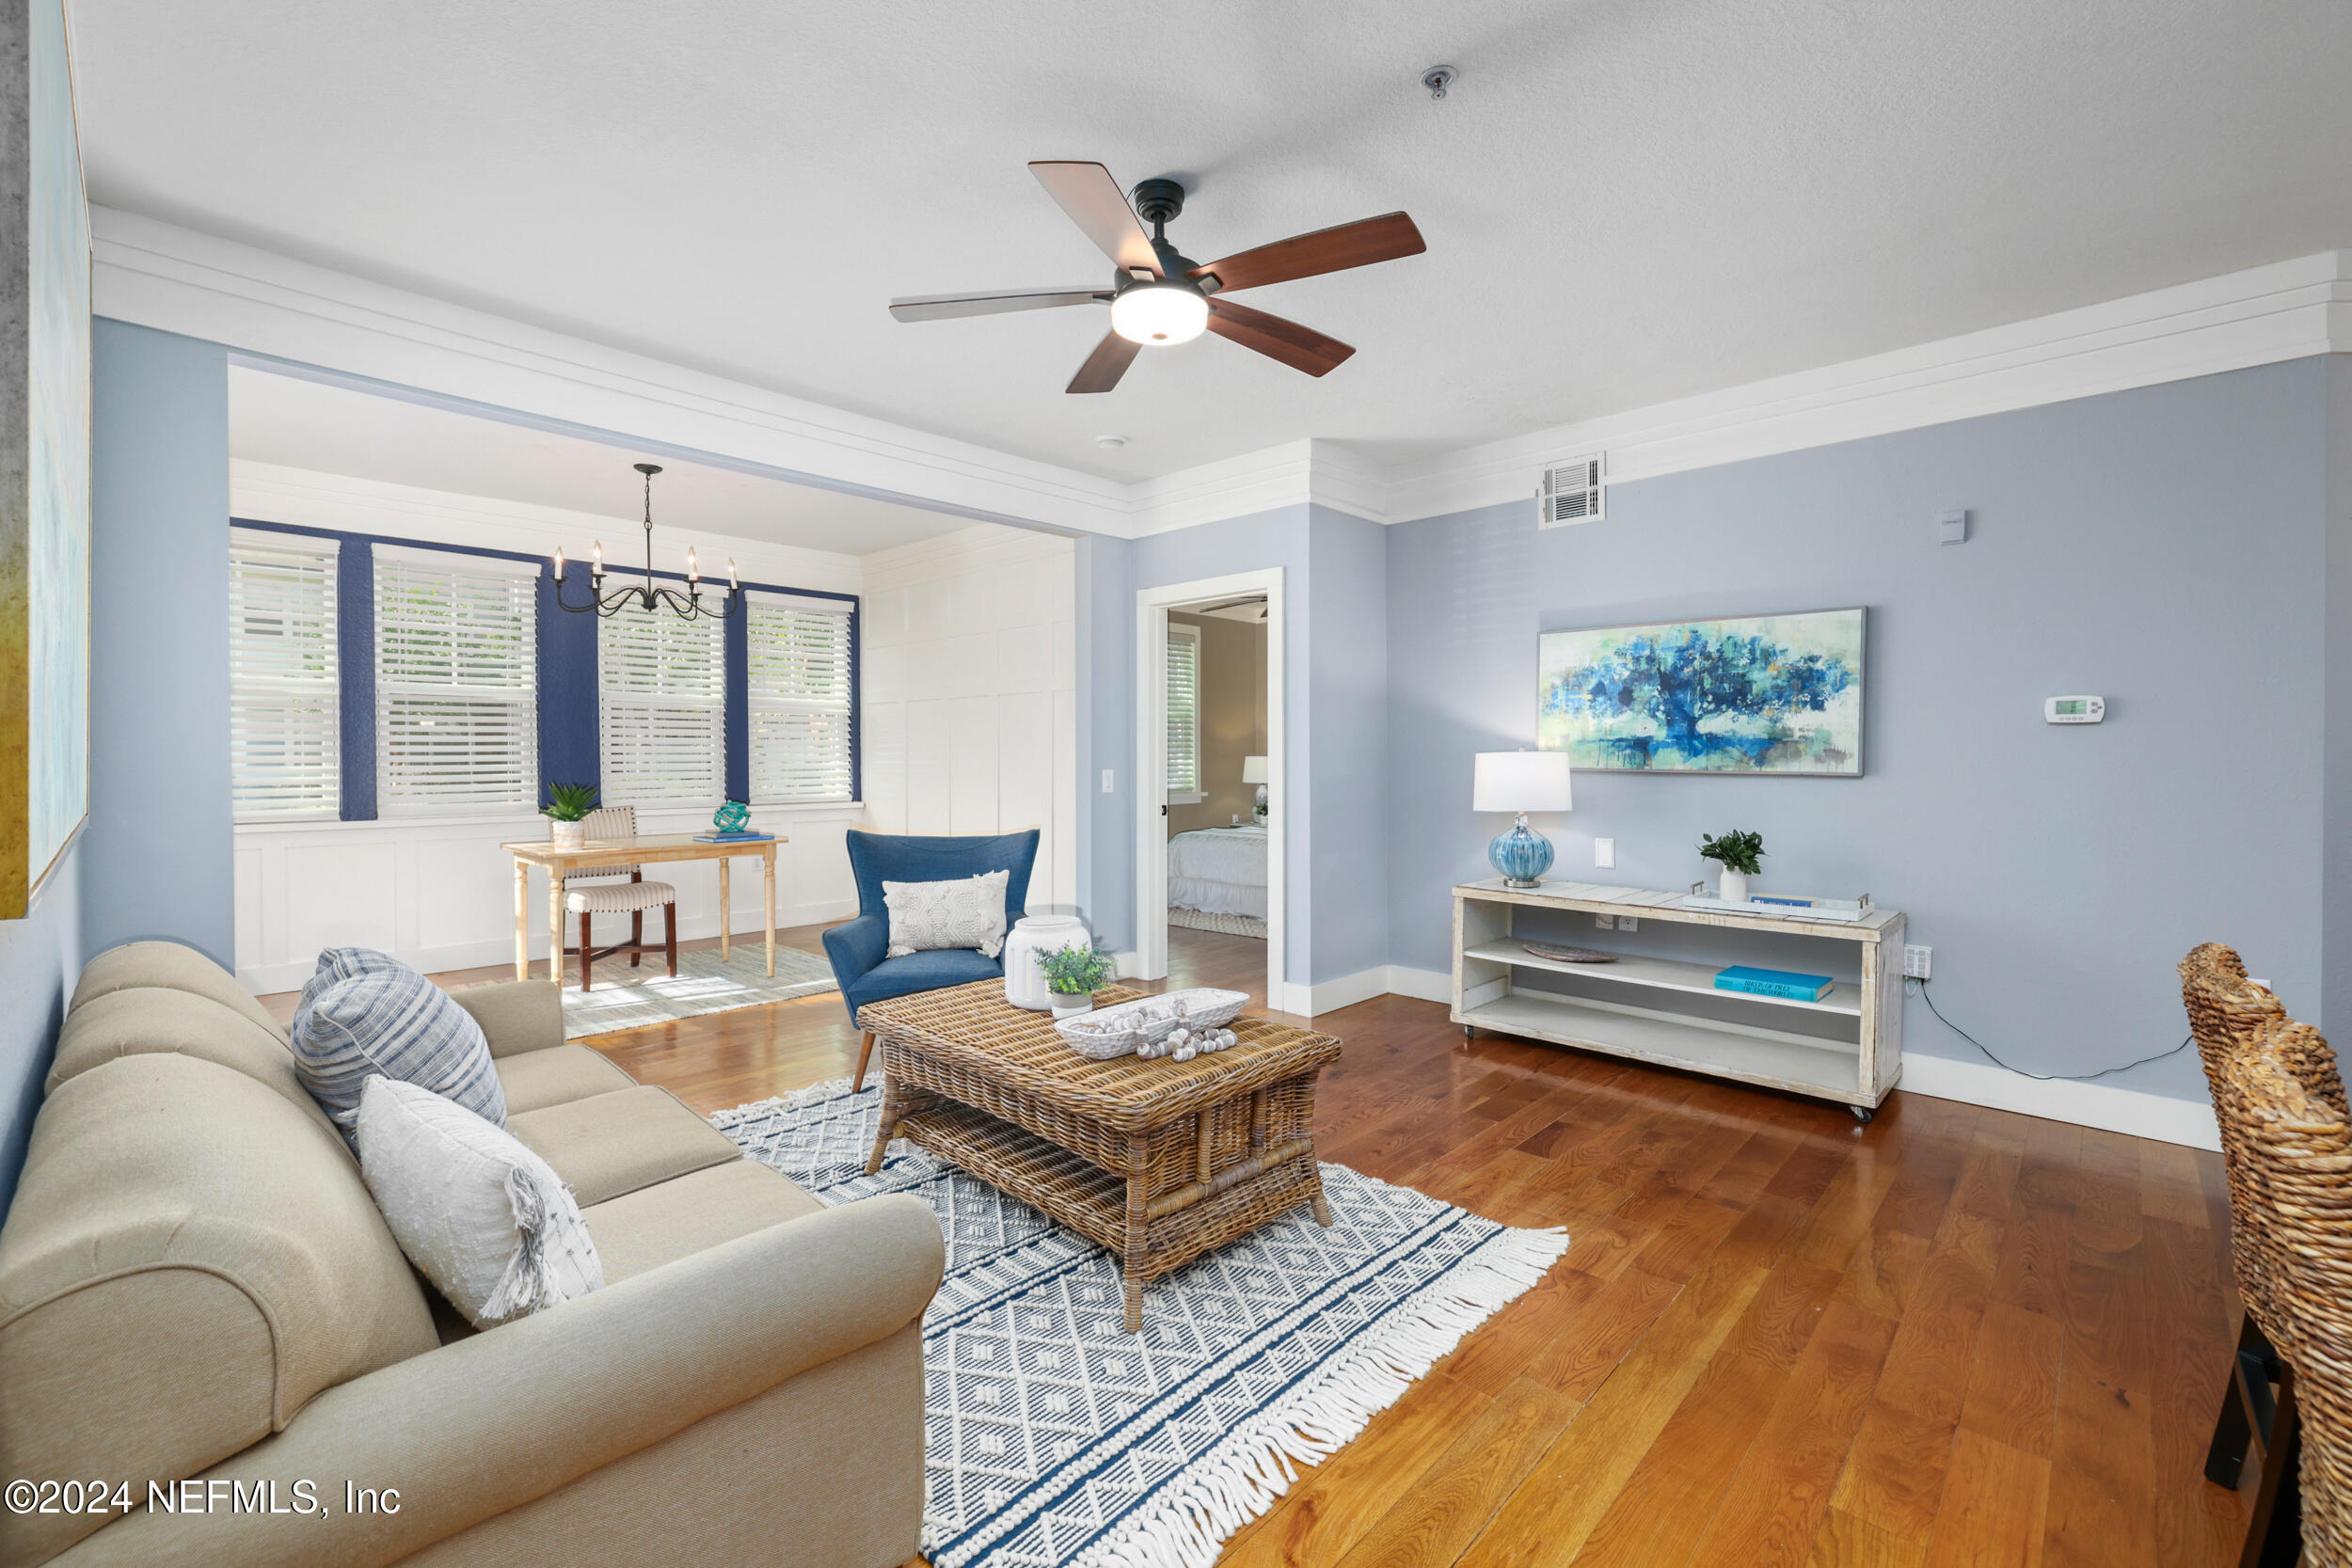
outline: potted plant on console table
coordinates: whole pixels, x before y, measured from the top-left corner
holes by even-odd
[[[595,784],[549,783],[546,785],[549,803],[541,809],[550,821],[551,843],[560,847],[579,847],[585,840],[584,817],[596,807],[598,791]]]
[[[1092,1010],[1093,993],[1111,979],[1113,963],[1092,946],[1073,943],[1054,951],[1038,953],[1035,959],[1045,976],[1052,998],[1052,1014],[1057,1021]]]
[[[1703,858],[1716,861],[1722,867],[1719,891],[1721,899],[1727,903],[1746,903],[1750,896],[1746,879],[1760,874],[1760,860],[1764,853],[1760,833],[1734,831],[1720,836],[1703,835],[1699,852]]]

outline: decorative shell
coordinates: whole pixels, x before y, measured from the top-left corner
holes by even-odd
[[[1148,1059],[1169,1056],[1179,1048],[1174,1037],[1182,1031],[1184,1046],[1197,1053],[1236,1043],[1232,1030],[1222,1027],[1237,1017],[1249,999],[1247,992],[1207,988],[1195,988],[1120,1004],[1057,1022],[1055,1026],[1074,1052],[1091,1060],[1107,1060],[1132,1053]],[[1225,1045],[1211,1043],[1221,1036]]]

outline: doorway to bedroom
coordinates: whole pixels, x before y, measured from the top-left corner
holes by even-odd
[[[1182,985],[1260,967],[1266,972],[1270,1005],[1282,1006],[1280,950],[1281,839],[1278,795],[1280,740],[1279,573],[1267,572],[1148,590],[1139,595],[1139,693],[1138,951],[1148,976]]]

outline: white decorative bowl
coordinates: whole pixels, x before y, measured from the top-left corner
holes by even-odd
[[[1056,1027],[1075,1053],[1091,1060],[1108,1060],[1133,1053],[1141,1043],[1158,1041],[1179,1026],[1212,1028],[1224,1025],[1239,1015],[1249,1000],[1247,992],[1208,988],[1195,988],[1116,1005],[1057,1022]]]

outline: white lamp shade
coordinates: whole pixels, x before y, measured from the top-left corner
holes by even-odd
[[[1572,808],[1570,756],[1566,752],[1522,751],[1475,753],[1472,809],[1482,812],[1565,812]]]
[[[1264,755],[1248,755],[1245,759],[1242,782],[1250,784],[1263,784],[1268,783],[1267,759]]]

